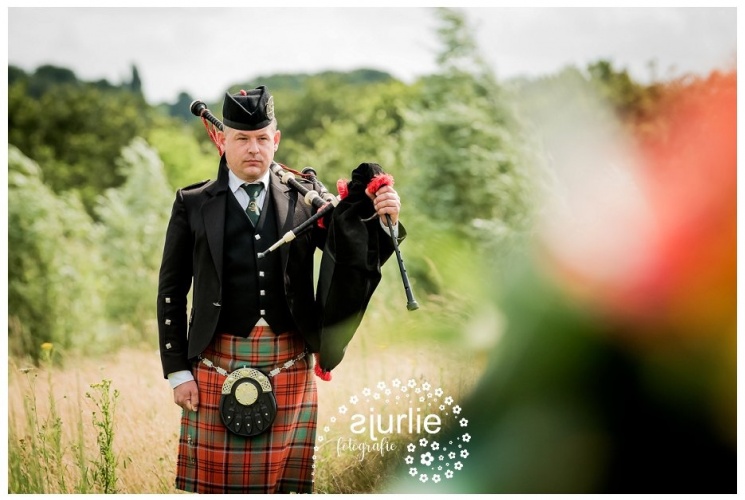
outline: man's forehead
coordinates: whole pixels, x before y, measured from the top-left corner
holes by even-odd
[[[226,127],[226,129],[232,131],[233,135],[238,136],[249,136],[249,137],[265,135],[272,135],[276,132],[275,128],[271,125],[257,130],[241,130],[229,128]]]

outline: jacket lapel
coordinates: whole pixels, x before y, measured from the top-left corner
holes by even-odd
[[[217,181],[206,189],[205,192],[209,197],[202,206],[202,216],[208,243],[218,277],[222,283],[223,261],[224,233],[227,194],[228,190],[228,169],[223,156],[220,163]]]
[[[276,217],[278,233],[280,237],[293,229],[294,225],[294,219],[295,205],[297,197],[289,195],[292,188],[286,185],[282,184],[275,174],[270,174],[270,185],[271,195],[274,200],[274,206]],[[289,245],[283,245],[279,248],[283,271],[286,270],[289,254]]]

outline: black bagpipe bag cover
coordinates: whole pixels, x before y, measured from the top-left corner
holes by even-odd
[[[320,345],[318,361],[322,370],[330,371],[340,363],[347,347],[361,322],[370,299],[381,279],[381,265],[385,259],[381,257],[379,238],[382,233],[378,219],[364,221],[375,214],[373,203],[364,191],[373,176],[384,173],[380,165],[373,163],[362,163],[352,173],[351,181],[347,183],[348,193],[335,208],[326,222],[328,234],[320,266],[317,297],[321,312],[320,329]]]

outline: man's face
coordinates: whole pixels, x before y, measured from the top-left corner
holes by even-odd
[[[246,182],[256,181],[264,175],[272,161],[280,140],[281,132],[275,129],[275,124],[271,124],[263,129],[247,131],[239,130],[226,127],[222,137],[228,166],[238,178]]]

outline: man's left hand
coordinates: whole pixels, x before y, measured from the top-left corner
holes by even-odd
[[[384,220],[385,214],[390,215],[392,223],[396,224],[398,221],[401,204],[400,199],[396,191],[390,186],[384,186],[373,194],[366,191],[366,193],[372,200],[377,214]]]

